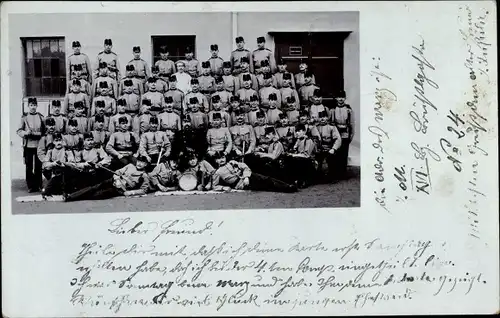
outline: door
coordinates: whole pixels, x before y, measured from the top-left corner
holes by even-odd
[[[324,97],[324,104],[330,106],[333,101],[333,96],[335,92],[344,89],[343,58],[344,41],[350,32],[281,32],[279,33],[274,33],[276,60],[282,58],[287,64],[289,72],[295,74],[298,72],[301,61],[305,61],[309,66],[310,71],[315,75],[317,85],[322,89]]]

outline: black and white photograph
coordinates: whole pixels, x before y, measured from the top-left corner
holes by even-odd
[[[13,14],[9,16],[9,59],[12,214],[77,213],[98,211],[191,210],[286,208],[347,208],[360,206],[360,131],[359,12],[293,12],[67,13]]]

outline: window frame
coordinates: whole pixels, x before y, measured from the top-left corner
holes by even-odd
[[[23,55],[23,98],[29,97],[46,98],[54,99],[64,97],[66,93],[67,78],[66,69],[67,58],[66,51],[66,41],[65,36],[59,36],[20,37]],[[39,91],[36,92],[31,89],[33,80],[39,80]],[[48,46],[50,53],[45,55],[43,52],[44,47],[42,46],[44,41],[48,41]],[[53,75],[54,66],[52,60],[57,60],[58,76]],[[35,50],[33,49],[37,44],[40,52],[38,56],[34,55]],[[39,63],[40,73],[38,77],[35,65]],[[45,92],[46,85],[50,86],[49,93]],[[56,51],[51,51],[55,42]],[[54,83],[59,86],[57,90],[54,89]]]
[[[188,45],[191,46],[194,54],[194,58],[196,58],[196,34],[172,34],[168,35],[160,34],[151,35],[151,60],[153,66],[161,58],[160,53],[155,50],[155,43],[158,39],[163,40],[168,40],[168,38],[174,39],[175,38],[183,38],[186,40],[192,40],[192,43],[185,44],[191,41],[185,41],[184,46]],[[179,60],[184,60],[186,56],[177,55],[173,55],[169,52],[169,59],[175,62]],[[170,50],[171,48],[168,44],[167,46]],[[158,46],[158,48],[160,47],[162,46]],[[179,49],[179,47],[176,48]]]

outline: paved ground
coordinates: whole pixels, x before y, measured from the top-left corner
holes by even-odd
[[[182,196],[151,196],[136,198],[117,197],[112,199],[102,200],[71,202],[34,202],[22,203],[15,201],[16,197],[29,195],[25,187],[24,181],[18,180],[12,182],[12,208],[13,214],[75,213],[109,212],[164,211],[181,210],[246,209],[299,208],[342,207],[360,207],[360,172],[359,167],[352,167],[349,172],[349,179],[333,184],[324,184],[312,186],[299,192],[291,194],[264,192],[210,194]]]

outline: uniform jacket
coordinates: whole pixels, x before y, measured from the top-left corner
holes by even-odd
[[[185,108],[185,95],[181,90],[177,89],[169,89],[164,95],[164,97],[171,96],[174,102],[174,109],[178,112],[180,112],[181,108]]]
[[[228,154],[232,148],[232,138],[228,128],[224,127],[219,128],[210,128],[207,132],[208,151],[212,150],[213,151],[223,151]]]
[[[131,132],[126,132],[118,131],[113,133],[112,133],[107,144],[105,148],[106,151],[109,155],[116,156],[120,153],[126,155],[130,155],[136,152],[138,147],[137,136]]]
[[[321,146],[320,151],[328,151],[332,149],[336,150],[340,148],[341,144],[341,137],[339,132],[334,125],[327,124],[325,125],[318,125],[317,128],[321,137]]]
[[[211,68],[211,73],[214,75],[222,75],[223,69],[223,64],[224,60],[220,57],[216,57],[216,58],[211,57],[208,61],[209,61]]]
[[[225,90],[233,94],[241,87],[238,77],[231,75],[223,75],[222,77],[224,82],[224,86]]]
[[[41,162],[43,162],[48,151],[49,150],[53,148],[53,134],[47,134],[41,138],[38,144],[37,150],[37,154],[38,158]]]
[[[164,155],[168,155],[171,150],[171,145],[169,139],[167,135],[164,131],[150,131],[142,134],[140,138],[139,151],[139,155],[148,156],[155,154],[159,154],[161,149],[164,148]]]
[[[99,76],[94,79],[91,95],[91,98],[93,98],[99,94],[97,94],[97,90],[100,86],[101,81],[102,82],[106,82],[108,86],[111,90],[111,96],[115,98],[119,97],[118,92],[118,87],[117,80],[109,76]]]
[[[264,80],[264,76],[261,72],[260,74],[257,74],[256,77],[258,84],[259,89],[265,87]],[[277,80],[274,74],[271,78],[272,82],[272,87],[277,88],[278,88]]]
[[[86,54],[82,53],[77,54],[73,53],[68,58],[66,69],[66,73],[72,80],[72,74],[74,70],[74,66],[79,65],[83,66],[82,67],[81,75],[90,75],[92,74],[92,70],[89,57]]]
[[[259,90],[259,95],[261,103],[261,107],[266,109],[269,108],[269,94],[274,93],[277,97],[278,107],[280,107],[282,103],[281,100],[281,95],[279,91],[275,88],[271,86],[272,87],[264,87]]]
[[[304,76],[305,78],[305,73],[296,73],[294,79],[295,77],[295,84],[297,89],[298,89],[305,84]],[[315,77],[313,74],[312,77],[311,83],[314,85],[316,84]]]
[[[105,130],[91,130],[91,134],[93,135],[94,139],[94,144],[96,148],[103,147],[103,149],[106,145],[108,141],[110,136],[110,132]]]
[[[238,149],[239,151],[243,151],[243,142],[245,142],[245,152],[249,151],[252,152],[254,151],[256,145],[256,141],[255,132],[252,126],[247,124],[237,125],[230,127],[230,132],[232,136],[233,144],[233,149]]]
[[[294,149],[297,153],[307,155],[305,156],[311,157],[313,156],[316,150],[316,145],[313,140],[307,137],[306,138],[300,139],[297,140],[294,146]]]
[[[310,104],[310,99],[314,94],[314,90],[318,88],[318,87],[312,84],[308,85],[305,85],[300,87],[299,91],[300,101],[301,105],[309,106]]]
[[[199,109],[200,107],[203,112],[208,112],[210,109],[210,104],[206,96],[202,93],[198,91],[199,92],[191,92],[185,95],[185,102],[186,104],[189,103],[190,98],[192,98],[196,97],[198,99],[199,105]]]
[[[285,74],[285,72],[277,72],[274,76],[276,80],[277,84],[277,88],[280,89],[283,87],[283,74]],[[290,80],[290,84],[291,88],[296,89],[295,78],[292,73],[292,75]]]
[[[76,94],[72,92],[70,92],[65,95],[65,97],[63,101],[61,112],[64,114],[68,114],[70,112],[74,112],[75,108],[74,107],[74,103],[82,101],[87,110],[90,109],[90,101],[89,96],[82,92],[80,92]]]
[[[114,73],[115,78],[119,79],[120,77],[120,66],[117,54],[111,51],[110,53],[106,53],[105,51],[101,51],[97,56],[96,60],[95,67],[94,66],[95,73],[98,73],[99,67],[99,63],[102,62],[106,62],[109,70]]]
[[[293,96],[295,97],[295,101],[294,105],[295,107],[299,107],[300,105],[300,101],[299,96],[296,90],[290,87],[282,87],[280,90],[282,110],[288,110],[287,98]]]
[[[150,69],[148,66],[146,61],[141,58],[137,59],[134,58],[127,63],[127,65],[133,65],[137,74],[138,77],[143,78],[149,78],[150,76]]]
[[[44,116],[37,112],[38,113],[32,114],[27,114],[22,116],[20,124],[17,133],[20,137],[22,131],[26,132],[30,131],[32,133],[23,137],[23,146],[30,148],[37,148],[39,141],[44,133],[45,128],[44,121]]]
[[[109,118],[111,119],[110,120],[108,129],[110,133],[113,133],[119,130],[119,118],[122,117],[126,117],[128,121],[127,131],[128,129],[128,131],[132,130],[132,117],[130,114],[124,113],[118,113]]]
[[[218,191],[222,190],[222,186],[228,186],[234,188],[240,181],[242,179],[250,177],[252,173],[249,167],[244,163],[231,160],[227,164],[223,166],[218,168],[215,172],[212,184],[214,190]]]
[[[291,150],[295,143],[295,128],[292,124],[288,126],[281,126],[276,128],[276,132],[284,148],[284,151],[288,152]]]
[[[247,49],[237,49],[231,52],[230,60],[232,67],[233,71],[235,70],[239,70],[241,66],[241,58],[243,57],[247,57],[249,61],[249,69],[253,74],[253,60],[252,53]]]
[[[261,66],[261,62],[265,60],[269,60],[269,64],[272,73],[276,73],[276,63],[274,55],[272,51],[267,48],[262,48],[264,49],[257,49],[253,51],[252,56],[254,67],[254,71],[257,72],[257,71]]]
[[[167,60],[159,59],[155,64],[155,66],[158,66],[159,70],[159,76],[165,80],[168,80],[168,77],[173,74],[176,73],[176,68],[175,64],[172,60],[168,59]]]
[[[58,114],[60,115],[50,115],[50,117],[54,118],[55,122],[55,132],[62,133],[64,133],[65,132],[68,120],[67,117],[62,114]]]
[[[139,113],[140,105],[141,104],[141,100],[140,96],[134,93],[129,93],[131,94],[124,94],[120,96],[120,98],[125,100],[126,104],[125,111],[130,114],[135,115]]]
[[[124,82],[127,80],[131,80],[132,81],[133,93],[134,93],[140,96],[145,93],[144,92],[144,85],[140,79],[133,77],[125,77],[120,80],[120,81],[118,93],[119,96],[123,95],[125,86]]]
[[[253,96],[259,96],[259,95],[255,90],[251,88],[249,89],[242,88],[238,90],[236,94],[243,103],[249,103],[250,101],[250,97]]]
[[[332,109],[331,114],[331,122],[335,124],[338,129],[340,133],[342,138],[351,138],[352,135],[354,135],[354,128],[355,126],[354,121],[354,117],[352,113],[352,109],[347,103],[342,106],[337,106]]]
[[[251,83],[251,88],[258,92],[259,88],[259,84],[257,78],[254,74],[247,72],[243,73],[239,73],[237,77],[240,88],[243,88],[243,75],[248,74],[246,75],[250,75],[252,84]]]
[[[91,112],[91,116],[94,116],[96,113],[95,108],[96,110],[96,102],[101,100],[104,101],[105,106],[104,109],[104,113],[108,116],[110,116],[116,114],[117,110],[116,105],[116,100],[110,96],[106,95],[107,96],[98,96],[93,99]]]
[[[267,123],[270,125],[274,125],[278,122],[280,121],[279,116],[282,112],[282,111],[276,108],[272,109],[268,109],[267,112]]]

